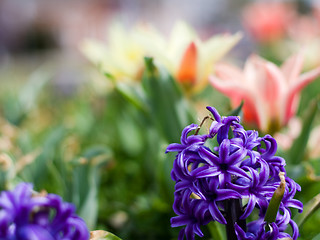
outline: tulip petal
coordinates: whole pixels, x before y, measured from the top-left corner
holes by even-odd
[[[301,52],[299,53],[294,55],[289,58],[282,64],[281,69],[282,72],[288,84],[294,83],[299,76],[303,65],[303,56]]]
[[[295,113],[297,108],[299,98],[299,94],[302,89],[307,85],[313,81],[318,77],[320,76],[320,67],[317,68],[301,75],[300,76],[298,80],[290,89],[286,98],[284,124],[286,124],[289,120]]]
[[[185,51],[185,52],[181,60],[180,65],[177,72],[177,79],[182,83],[190,83],[190,85],[194,84],[196,79],[197,65],[197,48],[194,42],[191,42]]]
[[[264,108],[265,104],[257,104],[257,98],[254,92],[252,92],[251,87],[247,86],[247,84],[244,84],[239,81],[235,82],[222,81],[225,79],[220,79],[214,76],[210,76],[209,80],[212,86],[220,92],[229,97],[231,101],[233,106],[238,106],[244,100],[244,104],[242,109],[244,114],[245,121],[250,124],[257,124],[260,129],[265,129],[266,125],[267,119],[265,115],[267,114]]]
[[[194,89],[194,93],[204,88],[208,83],[208,77],[213,71],[213,65],[220,59],[240,40],[242,36],[240,33],[237,33],[233,35],[226,34],[222,35],[218,35],[211,38],[206,42],[203,42],[201,47],[199,49],[199,58],[197,76],[197,83]]]

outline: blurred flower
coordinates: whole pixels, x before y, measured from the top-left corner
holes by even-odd
[[[320,59],[319,54],[313,54],[320,51],[320,26],[319,9],[315,3],[311,12],[303,15],[298,12],[296,7],[292,3],[284,2],[276,2],[260,1],[248,6],[244,12],[244,25],[261,47],[264,44],[269,44],[267,48],[260,48],[262,53],[277,59],[283,60],[287,58],[287,56],[302,49],[303,47],[304,61],[303,69],[308,70],[320,65]]]
[[[169,40],[165,39],[156,29],[149,25],[138,25],[129,32],[119,25],[113,25],[110,29],[108,46],[95,40],[88,40],[84,42],[81,48],[84,53],[89,59],[100,67],[103,73],[107,73],[117,80],[139,80],[144,69],[143,56],[149,56],[154,57],[155,61],[166,67],[169,72],[179,81],[187,93],[195,93],[201,91],[207,86],[209,74],[213,72],[213,64],[222,58],[240,39],[240,34],[231,35],[227,34],[218,35],[214,36],[206,41],[201,41],[194,31],[186,24],[182,22],[178,22],[174,26]]]
[[[85,56],[91,61],[98,66],[101,71],[112,79],[123,81],[131,81],[140,80],[144,66],[144,61],[143,57],[146,55],[144,47],[138,42],[139,27],[134,28],[129,31],[119,24],[114,24],[109,28],[108,39],[108,44],[101,41],[90,39],[85,40],[80,47]]]
[[[295,52],[303,47],[304,61],[304,69],[310,69],[316,67],[320,65],[320,58],[319,54],[313,54],[320,51],[320,21],[318,21],[314,15],[298,15],[292,22],[288,28],[287,37],[285,41],[280,43],[280,48],[283,47],[283,49],[279,52],[283,52],[282,56],[290,52]]]
[[[84,221],[75,214],[75,209],[73,205],[69,203],[63,202],[60,196],[53,194],[48,194],[44,196],[41,194],[33,194],[32,185],[27,183],[21,183],[12,191],[3,191],[0,196],[0,213],[1,217],[0,222],[0,238],[9,240],[20,239],[26,239],[69,240],[87,240],[89,237],[89,233]]]
[[[244,115],[244,121],[248,124],[254,125],[264,132],[274,133],[287,124],[290,119],[295,115],[299,102],[300,91],[308,84],[317,78],[320,74],[320,67],[300,75],[303,63],[303,55],[300,53],[288,58],[280,68],[274,64],[255,55],[253,55],[247,60],[243,71],[234,66],[223,64],[216,65],[216,75],[210,77],[210,82],[216,89],[229,97],[233,107],[238,106],[243,99],[244,101],[243,111]]]
[[[212,221],[216,221],[229,227],[233,230],[233,238],[256,240],[260,239],[273,240],[291,236],[285,232],[288,224],[292,226],[292,239],[296,240],[299,234],[297,226],[291,218],[291,208],[295,208],[302,213],[303,204],[294,198],[296,191],[301,191],[300,186],[291,179],[285,176],[285,160],[275,155],[277,148],[277,142],[269,135],[260,138],[258,132],[244,129],[240,124],[239,118],[234,116],[222,117],[213,107],[207,107],[213,116],[213,122],[209,130],[209,134],[199,135],[197,130],[193,135],[190,131],[200,129],[194,123],[183,130],[180,144],[173,143],[168,146],[167,152],[177,152],[173,165],[171,176],[176,183],[175,188],[173,210],[178,215],[171,219],[171,227],[185,226],[180,232],[178,240],[183,240],[185,235],[187,239],[194,239],[194,235],[204,236],[199,226],[205,225]],[[268,222],[264,218],[274,193],[281,184],[283,197],[281,199],[274,222]],[[255,209],[259,211],[259,219],[246,224],[246,220]],[[212,147],[206,143],[211,142],[216,136],[217,144]],[[242,199],[249,199],[246,206],[241,205]],[[267,224],[272,230],[264,229]],[[234,205],[229,205],[232,200]],[[229,137],[231,132],[233,137]]]
[[[281,2],[259,1],[251,4],[246,7],[243,13],[243,19],[245,28],[246,28],[255,40],[261,43],[268,43],[276,41],[281,39],[285,34],[286,29],[290,23],[294,13],[292,6],[290,4]]]
[[[152,35],[148,34],[145,38],[143,43],[146,48],[148,53],[155,58],[155,60],[163,64],[180,83],[186,92],[191,94],[196,93],[204,89],[208,83],[208,76],[213,72],[213,65],[223,57],[241,38],[241,34],[238,33],[233,35],[227,34],[214,35],[209,39],[205,41],[202,41],[193,29],[184,22],[177,22],[174,26],[171,33],[170,39],[166,40],[154,31]]]

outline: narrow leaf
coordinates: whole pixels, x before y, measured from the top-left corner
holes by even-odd
[[[144,95],[143,91],[138,89],[138,86],[132,86],[125,83],[119,82],[117,84],[116,82],[115,88],[123,97],[136,107],[144,112],[148,111],[147,110],[147,104],[146,104],[144,99]]]
[[[245,101],[241,101],[240,105],[236,108],[231,111],[228,115],[229,116],[238,116],[242,115],[242,109],[244,102]]]
[[[316,236],[311,239],[313,240],[320,240],[320,234],[316,235]]]
[[[307,110],[306,114],[303,119],[303,125],[301,133],[299,137],[293,143],[289,153],[289,158],[292,164],[298,164],[302,162],[305,153],[308,137],[309,139],[310,132],[312,128],[312,124],[315,118],[317,112],[319,108],[319,99],[314,99],[316,100],[312,101],[308,109]]]
[[[269,231],[269,224],[273,222],[275,222],[276,218],[279,208],[280,204],[284,194],[285,188],[285,184],[286,186],[284,174],[283,172],[280,172],[279,175],[281,181],[279,186],[275,191],[270,201],[264,220],[266,221],[266,231]]]
[[[295,216],[294,220],[297,224],[299,228],[301,227],[308,218],[320,208],[320,193],[313,198],[304,206],[304,210],[303,213],[300,214]],[[320,238],[320,235],[319,236]]]

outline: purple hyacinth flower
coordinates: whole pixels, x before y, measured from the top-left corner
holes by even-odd
[[[0,194],[0,239],[15,240],[45,239],[48,240],[88,240],[89,236],[89,232],[84,221],[75,214],[75,209],[73,205],[69,203],[63,202],[60,196],[53,194],[49,194],[45,196],[37,195],[33,195],[32,184],[26,183],[21,183],[12,191],[5,191]]]
[[[199,125],[191,124],[183,130],[180,143],[173,143],[169,145],[166,152],[177,152],[171,173],[172,179],[176,182],[175,187],[173,210],[178,215],[171,219],[172,227],[186,226],[180,231],[179,240],[186,238],[194,240],[194,235],[203,236],[200,226],[205,225],[214,220],[225,225],[228,232],[227,236],[231,239],[248,240],[256,240],[260,239],[273,240],[286,237],[296,240],[300,234],[296,224],[291,218],[291,207],[301,212],[303,208],[302,203],[294,198],[296,191],[301,191],[300,186],[288,177],[285,177],[285,190],[274,222],[267,224],[264,219],[273,194],[280,184],[279,172],[285,176],[285,159],[275,155],[277,151],[277,142],[269,135],[260,137],[257,131],[246,131],[240,123],[239,118],[233,116],[223,117],[212,107],[206,107],[214,117],[208,134],[198,135]],[[247,219],[253,215],[258,216],[257,220],[246,223]],[[292,236],[285,232],[288,225],[292,227]],[[243,202],[248,203],[242,207]],[[256,214],[251,214],[255,209]]]

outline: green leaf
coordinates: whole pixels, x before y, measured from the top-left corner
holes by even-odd
[[[313,240],[320,240],[320,234],[316,235],[316,236],[311,239]]]
[[[276,218],[279,208],[280,204],[284,194],[285,188],[285,182],[284,173],[282,173],[280,172],[279,176],[281,181],[279,186],[275,191],[269,203],[264,220],[266,221],[266,231],[270,230],[269,229],[269,224],[275,222]]]
[[[12,124],[13,124],[17,126],[21,124],[21,122],[25,119],[26,115],[26,113],[24,112],[20,102],[18,101],[16,96],[10,95],[4,99],[3,106],[3,110],[5,118]]]
[[[118,131],[119,143],[120,144],[122,145],[122,149],[129,155],[127,156],[136,156],[143,151],[145,147],[144,134],[139,127],[135,124],[134,120],[125,114],[124,114],[123,118],[118,119],[117,125],[114,127],[117,127]]]
[[[303,124],[301,133],[299,137],[293,143],[289,153],[289,159],[290,163],[294,164],[298,164],[301,163],[304,157],[308,140],[312,126],[312,124],[315,118],[316,114],[319,109],[319,99],[314,99],[310,104],[309,108],[308,108],[306,113],[302,120],[303,120]]]
[[[146,70],[143,77],[142,86],[145,92],[146,97],[148,101],[150,112],[150,116],[153,126],[157,127],[160,134],[169,142],[174,142],[178,141],[182,130],[185,126],[193,122],[194,122],[192,110],[191,106],[186,100],[181,89],[175,80],[165,69],[156,67],[151,58],[145,58]]]
[[[318,194],[307,203],[304,207],[304,209],[302,213],[298,215],[295,216],[294,220],[297,224],[299,228],[303,225],[308,218],[320,208],[320,194]]]
[[[96,146],[89,149],[84,153],[82,158],[78,160],[78,165],[74,161],[73,174],[73,185],[72,202],[76,204],[79,214],[86,222],[87,226],[91,229],[95,226],[98,214],[98,193],[100,181],[100,170],[101,166],[109,161],[111,157],[111,153],[110,149],[104,147],[100,147]]]
[[[153,62],[153,58],[149,57],[146,57],[144,58],[145,62],[146,70],[147,74],[154,75],[155,70],[156,70],[155,66]]]
[[[241,101],[240,105],[236,108],[231,111],[228,115],[229,116],[241,116],[242,114],[242,109],[244,102],[245,101]]]
[[[25,112],[27,112],[34,107],[35,107],[37,100],[38,97],[43,90],[44,87],[48,81],[49,81],[53,74],[52,71],[49,70],[47,66],[41,66],[41,67],[34,72],[33,72],[25,85],[21,91],[19,95],[19,101]]]
[[[36,188],[39,189],[45,188],[43,189],[51,190],[53,185],[47,181],[49,174],[51,178],[50,167],[55,158],[56,154],[58,154],[58,151],[60,144],[65,136],[67,135],[67,130],[62,126],[58,126],[51,129],[49,133],[47,133],[46,137],[43,142],[42,146],[41,153],[36,156],[33,162],[25,166],[19,175],[25,179],[25,181],[29,181],[34,183]],[[48,184],[52,187],[48,189],[46,184]]]
[[[128,101],[136,107],[144,112],[147,112],[147,105],[145,102],[145,97],[143,92],[139,85],[129,85],[128,83],[118,82],[117,82],[115,86],[115,89]]]
[[[90,234],[90,240],[121,240],[120,238],[109,232],[101,230],[94,230],[96,231],[91,231]]]

